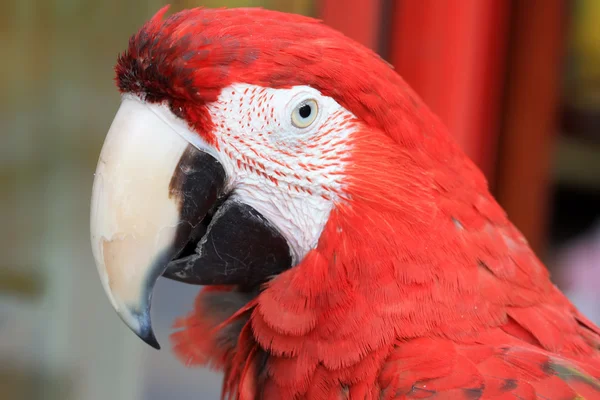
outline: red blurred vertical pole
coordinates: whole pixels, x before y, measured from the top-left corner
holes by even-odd
[[[340,31],[351,38],[368,47],[376,51],[378,50],[380,35],[382,8],[384,0],[320,0],[318,3],[319,8],[318,12],[319,18],[323,20],[326,24]]]
[[[563,0],[510,1],[506,0],[393,0],[392,25],[390,38],[382,37],[382,10],[386,0],[320,0],[320,16],[326,23],[376,51],[381,42],[390,42],[389,60],[403,77],[446,124],[464,150],[480,167],[496,189],[497,197],[513,221],[522,231],[536,250],[543,249],[548,185],[550,181],[550,161],[555,124],[554,117],[558,101],[559,68],[563,45],[566,4]],[[509,37],[515,38],[509,51]]]
[[[479,166],[490,180],[494,177],[495,152],[502,105],[502,91],[504,80],[509,27],[510,0],[397,0],[393,11],[390,61],[399,73],[417,92],[435,113],[439,115],[464,150]]]
[[[497,197],[511,219],[527,238],[533,249],[539,252],[545,248],[549,186],[551,182],[551,160],[557,125],[557,111],[559,100],[561,61],[564,49],[564,40],[566,24],[566,3],[562,0],[531,0],[516,2],[514,17],[514,41],[509,72],[510,79],[507,89],[507,106],[504,128],[500,150],[501,161],[498,172],[497,189]]]

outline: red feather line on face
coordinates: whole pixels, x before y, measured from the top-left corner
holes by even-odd
[[[226,312],[215,306],[214,296],[237,296],[233,288],[215,288],[199,296],[195,311],[176,325],[181,330],[173,336],[177,351],[188,363],[212,364],[226,371],[225,393],[247,399],[261,392],[265,398],[429,398],[487,398],[514,395],[526,399],[551,395],[568,398],[578,394],[600,398],[600,329],[585,319],[551,283],[547,271],[489,193],[483,175],[459,149],[441,123],[393,70],[371,51],[310,18],[257,9],[211,10],[196,9],[180,12],[163,21],[164,7],[132,39],[116,68],[119,90],[144,95],[148,101],[165,101],[210,142],[214,142],[212,123],[205,106],[234,82],[277,88],[307,84],[339,102],[362,122],[354,135],[346,181],[348,202],[336,205],[317,246],[297,266],[272,280],[258,296]]]

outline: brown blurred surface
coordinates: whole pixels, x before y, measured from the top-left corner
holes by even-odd
[[[0,390],[4,399],[50,399],[73,400],[77,399],[72,395],[71,384],[72,377],[68,376],[63,376],[55,377],[39,370],[32,369],[24,370],[5,367],[0,368]]]

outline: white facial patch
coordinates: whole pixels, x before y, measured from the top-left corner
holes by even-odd
[[[350,148],[349,138],[356,125],[356,118],[334,100],[307,86],[298,86],[287,89],[276,89],[244,84],[237,84],[222,90],[219,100],[210,104],[209,109],[215,129],[214,133],[219,144],[218,158],[224,167],[229,179],[228,186],[233,190],[232,195],[254,208],[278,228],[292,248],[294,262],[298,262],[316,245],[334,204],[339,201],[344,185],[343,180],[346,161]],[[298,109],[307,104],[311,105],[312,109]],[[301,119],[306,115],[311,115],[306,119]]]

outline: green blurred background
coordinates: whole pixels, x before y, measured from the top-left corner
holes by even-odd
[[[0,387],[1,399],[95,400],[118,399],[218,399],[221,377],[205,370],[185,369],[168,351],[167,339],[173,318],[188,311],[198,289],[161,280],[154,295],[153,311],[158,339],[166,349],[158,352],[147,347],[121,323],[104,295],[92,260],[89,239],[89,201],[94,171],[102,142],[119,103],[119,96],[113,82],[113,67],[117,54],[125,48],[129,37],[164,4],[172,3],[172,11],[195,6],[258,6],[316,16],[316,3],[309,0],[250,1],[150,0],[119,1],[53,0],[4,0],[0,14]],[[563,78],[562,102],[572,119],[581,120],[575,110],[588,110],[590,115],[598,115],[600,108],[600,1],[581,1],[586,12],[573,13]],[[596,133],[600,131],[598,122],[592,122],[593,144],[577,144],[571,140],[557,151],[555,171],[560,180],[574,180],[597,193],[600,155]],[[581,203],[569,196],[562,214],[548,217],[562,221],[576,218],[574,211]],[[586,233],[586,229],[576,228],[570,237]],[[594,207],[596,197],[584,194]],[[588,222],[593,222],[595,217],[583,216]]]

